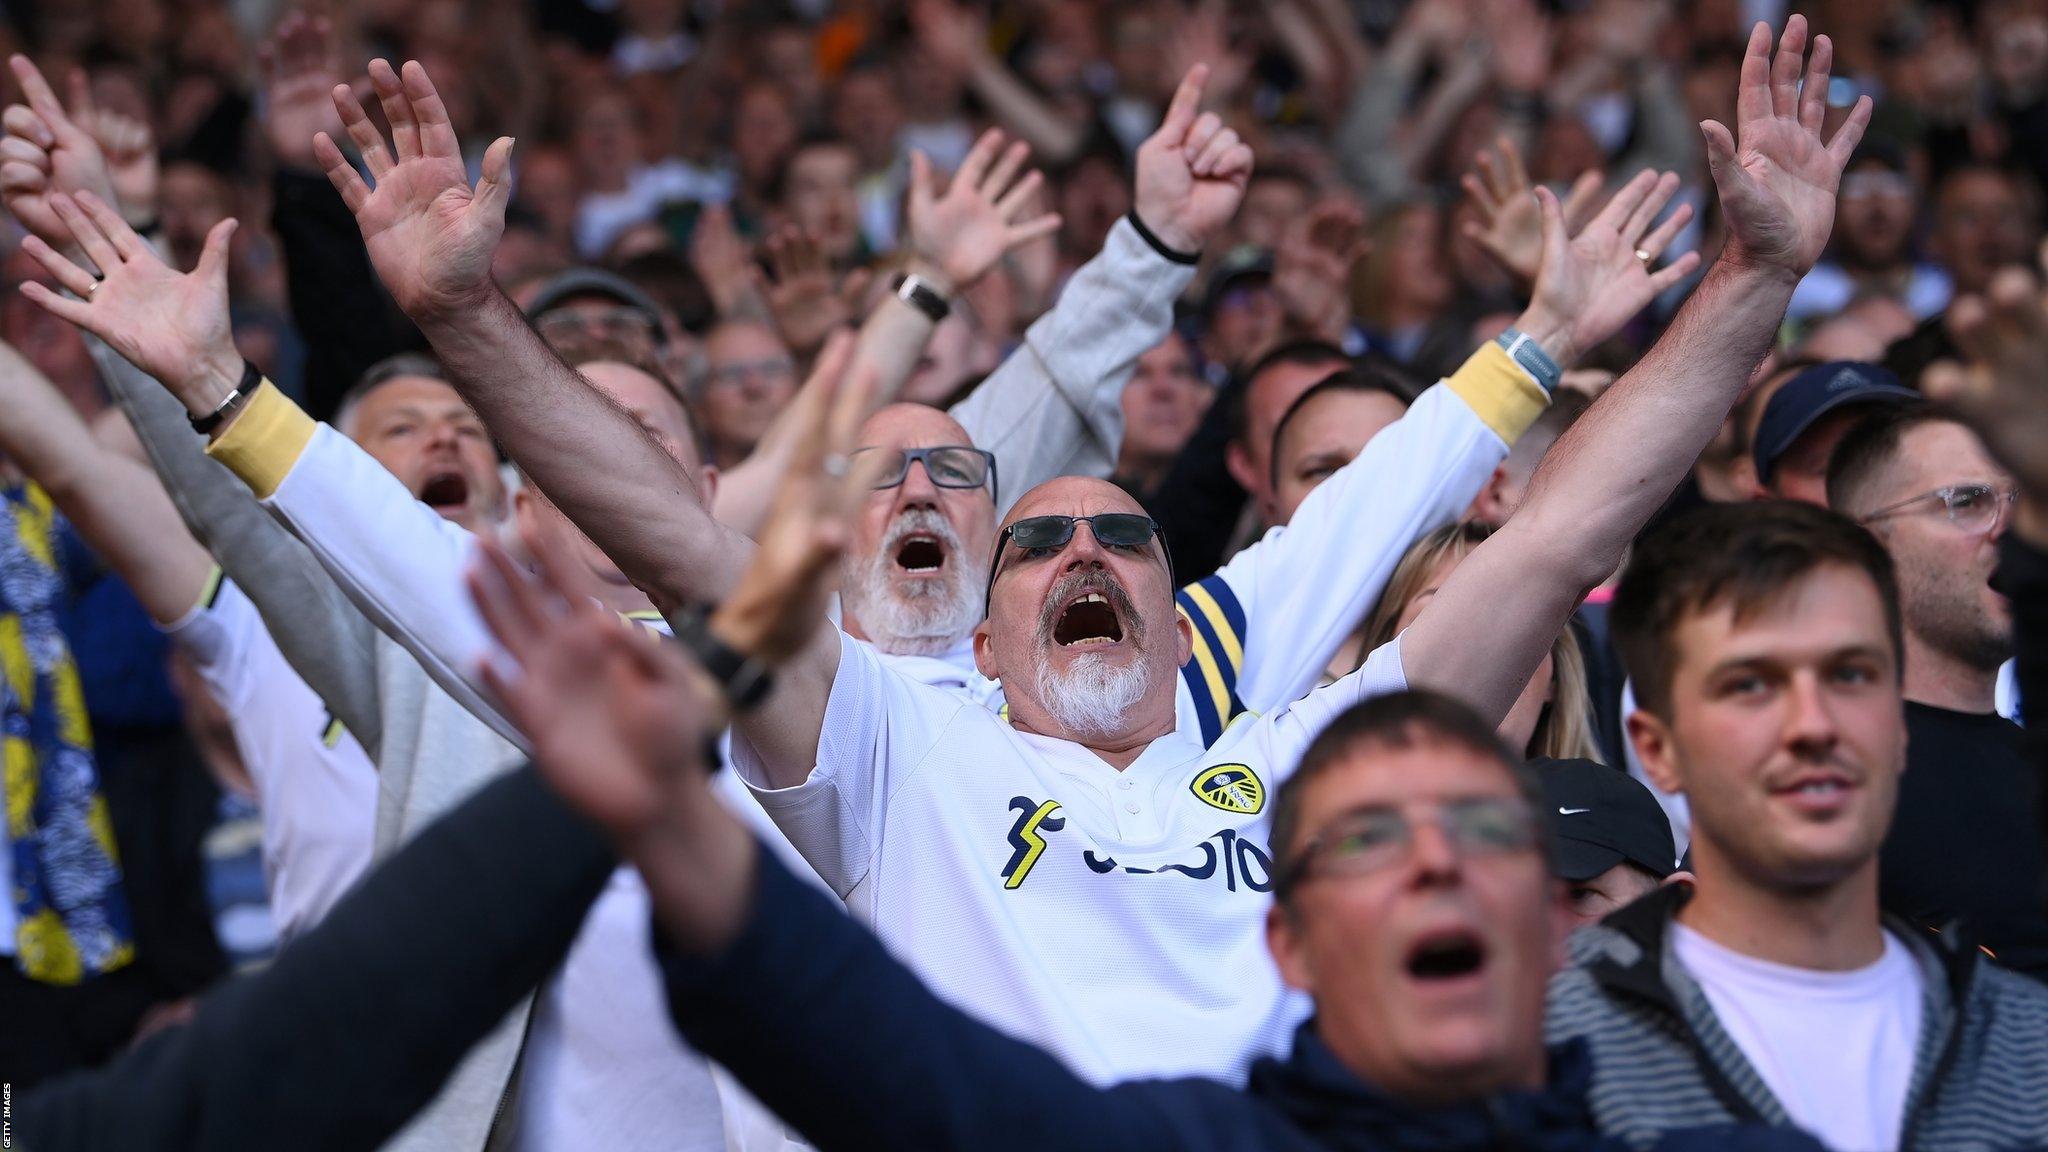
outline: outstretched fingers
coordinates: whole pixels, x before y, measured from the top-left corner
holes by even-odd
[[[1815,37],[1807,65],[1806,72],[1798,93],[1798,120],[1806,131],[1817,136],[1821,130],[1826,111],[1833,56],[1833,45],[1830,37],[1822,35]]]
[[[1030,148],[1024,141],[1019,140],[1013,143],[1006,149],[990,171],[980,188],[987,197],[999,200],[1012,185],[1029,156]]]
[[[371,121],[350,87],[344,84],[335,86],[331,94],[334,105],[345,129],[373,178],[379,179],[395,165],[396,161],[387,149],[382,135]]]
[[[370,189],[346,158],[338,146],[325,131],[316,134],[314,141],[314,157],[351,213],[357,213],[370,196]]]
[[[1005,138],[1002,130],[991,128],[983,133],[970,150],[954,174],[948,193],[960,188],[972,191],[979,190],[990,167],[1002,147]]]
[[[122,261],[112,243],[72,197],[59,192],[49,198],[50,206],[77,242],[86,256],[102,274],[110,274],[119,267]]]
[[[1874,104],[1868,94],[1859,97],[1849,114],[1837,128],[1834,135],[1826,144],[1826,149],[1838,173],[1845,170],[1868,126],[1874,109]]]
[[[1752,29],[1739,72],[1736,123],[1740,125],[1769,118],[1772,114],[1771,71],[1771,36],[1768,24],[1759,21]]]
[[[393,151],[398,162],[418,158],[422,153],[419,123],[400,77],[387,61],[380,58],[371,61],[368,70],[373,89],[378,97],[391,131]]]
[[[31,234],[23,239],[23,248],[47,270],[63,289],[82,299],[90,296],[97,283],[93,276],[70,259],[59,253],[39,237]],[[23,285],[25,291],[31,285],[42,287],[32,281],[26,281]]]
[[[427,156],[460,159],[459,141],[443,101],[423,66],[416,61],[407,61],[403,66],[401,76],[403,92],[417,120],[420,142]]]
[[[1799,81],[1807,43],[1807,28],[1805,18],[1800,13],[1793,13],[1788,18],[1770,69],[1769,79],[1772,113],[1777,118],[1792,118],[1796,115]]]

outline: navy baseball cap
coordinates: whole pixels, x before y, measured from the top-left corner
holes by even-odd
[[[1902,385],[1895,373],[1879,365],[1852,361],[1838,361],[1811,366],[1791,378],[1772,395],[1759,422],[1753,446],[1753,457],[1758,481],[1768,484],[1778,461],[1806,431],[1826,414],[1849,405],[1872,403],[1897,403],[1921,399],[1920,394]]]
[[[625,278],[605,270],[591,267],[575,267],[556,274],[542,283],[525,311],[529,320],[536,320],[556,307],[578,297],[601,297],[646,314],[653,326],[657,343],[666,339],[660,323],[661,309],[651,295]]]
[[[1661,880],[1674,872],[1677,853],[1667,817],[1651,792],[1626,772],[1585,759],[1532,758],[1530,765],[1542,782],[1554,832],[1552,873],[1569,882],[1582,882],[1600,876],[1624,861],[1634,864]]]
[[[1263,286],[1270,283],[1274,266],[1272,257],[1263,251],[1248,249],[1234,252],[1224,257],[1212,274],[1205,291],[1199,313],[1206,322],[1230,293],[1241,287]]]

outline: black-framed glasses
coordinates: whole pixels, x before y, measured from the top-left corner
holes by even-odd
[[[1892,516],[1924,504],[1938,504],[1949,521],[1962,531],[1975,534],[1989,532],[2010,515],[2018,495],[2017,488],[2000,489],[1988,484],[1974,483],[1946,487],[1916,496],[1879,510],[1862,518],[1865,523]]]
[[[1396,865],[1408,857],[1414,842],[1414,823],[1402,809],[1377,807],[1358,810],[1340,818],[1310,839],[1292,865],[1277,878],[1276,894],[1284,894],[1312,876],[1355,877]],[[1433,821],[1460,856],[1496,855],[1533,848],[1538,840],[1538,817],[1529,803],[1518,797],[1477,797],[1447,801],[1433,808]]]
[[[1105,547],[1135,552],[1144,552],[1151,541],[1158,539],[1162,559],[1171,574],[1171,560],[1163,532],[1155,520],[1142,514],[1110,512],[1088,516],[1046,515],[1023,518],[1005,527],[999,535],[992,558],[985,599],[985,614],[992,597],[993,585],[1000,571],[1005,548],[1013,542],[1030,559],[1055,553],[1071,542],[1080,523],[1088,523],[1098,543]]]
[[[972,489],[987,485],[992,502],[998,499],[996,460],[992,453],[973,447],[952,445],[907,449],[861,448],[851,454],[857,468],[874,469],[871,487],[878,490],[899,486],[906,480],[912,462],[922,462],[927,477],[937,488]]]

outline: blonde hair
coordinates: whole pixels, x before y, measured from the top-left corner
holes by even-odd
[[[1552,700],[1546,704],[1527,748],[1516,750],[1527,756],[1604,760],[1596,743],[1585,659],[1572,629],[1567,625],[1552,644]],[[1396,637],[1404,610],[1424,589],[1439,565],[1448,560],[1462,560],[1491,535],[1491,527],[1468,522],[1446,525],[1418,539],[1398,563],[1378,601],[1366,618],[1360,652],[1367,654]]]

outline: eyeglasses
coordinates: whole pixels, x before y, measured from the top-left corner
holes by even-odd
[[[991,563],[985,602],[986,614],[1006,546],[1013,541],[1027,558],[1038,558],[1060,551],[1073,539],[1078,523],[1088,523],[1098,543],[1106,547],[1141,553],[1155,537],[1160,543],[1160,555],[1171,573],[1171,557],[1159,525],[1150,517],[1133,513],[1100,513],[1092,516],[1045,515],[1021,519],[1005,527],[999,535]]]
[[[1924,503],[1937,502],[1951,523],[1966,533],[1985,533],[1993,531],[2002,520],[2009,516],[2018,496],[2017,488],[2001,490],[1987,484],[1969,484],[1946,487],[1913,497],[1862,517],[1865,523],[1892,516]]]
[[[1385,869],[1406,859],[1413,847],[1414,825],[1405,813],[1395,808],[1372,808],[1350,813],[1310,839],[1293,865],[1280,875],[1275,891],[1283,894],[1311,876],[1354,877]],[[1524,799],[1502,797],[1483,797],[1448,801],[1434,808],[1433,821],[1460,855],[1480,856],[1502,854],[1532,848],[1537,841],[1538,823],[1534,811]]]
[[[912,463],[921,461],[928,478],[937,488],[972,489],[988,485],[992,501],[996,500],[997,486],[995,457],[989,452],[968,446],[935,446],[915,449],[861,448],[852,453],[856,472],[863,468],[874,469],[872,488],[879,490],[899,486],[906,480]]]
[[[724,364],[713,367],[706,374],[707,383],[712,386],[732,386],[740,384],[752,377],[770,383],[794,378],[795,362],[785,356],[751,361],[746,361]]]

